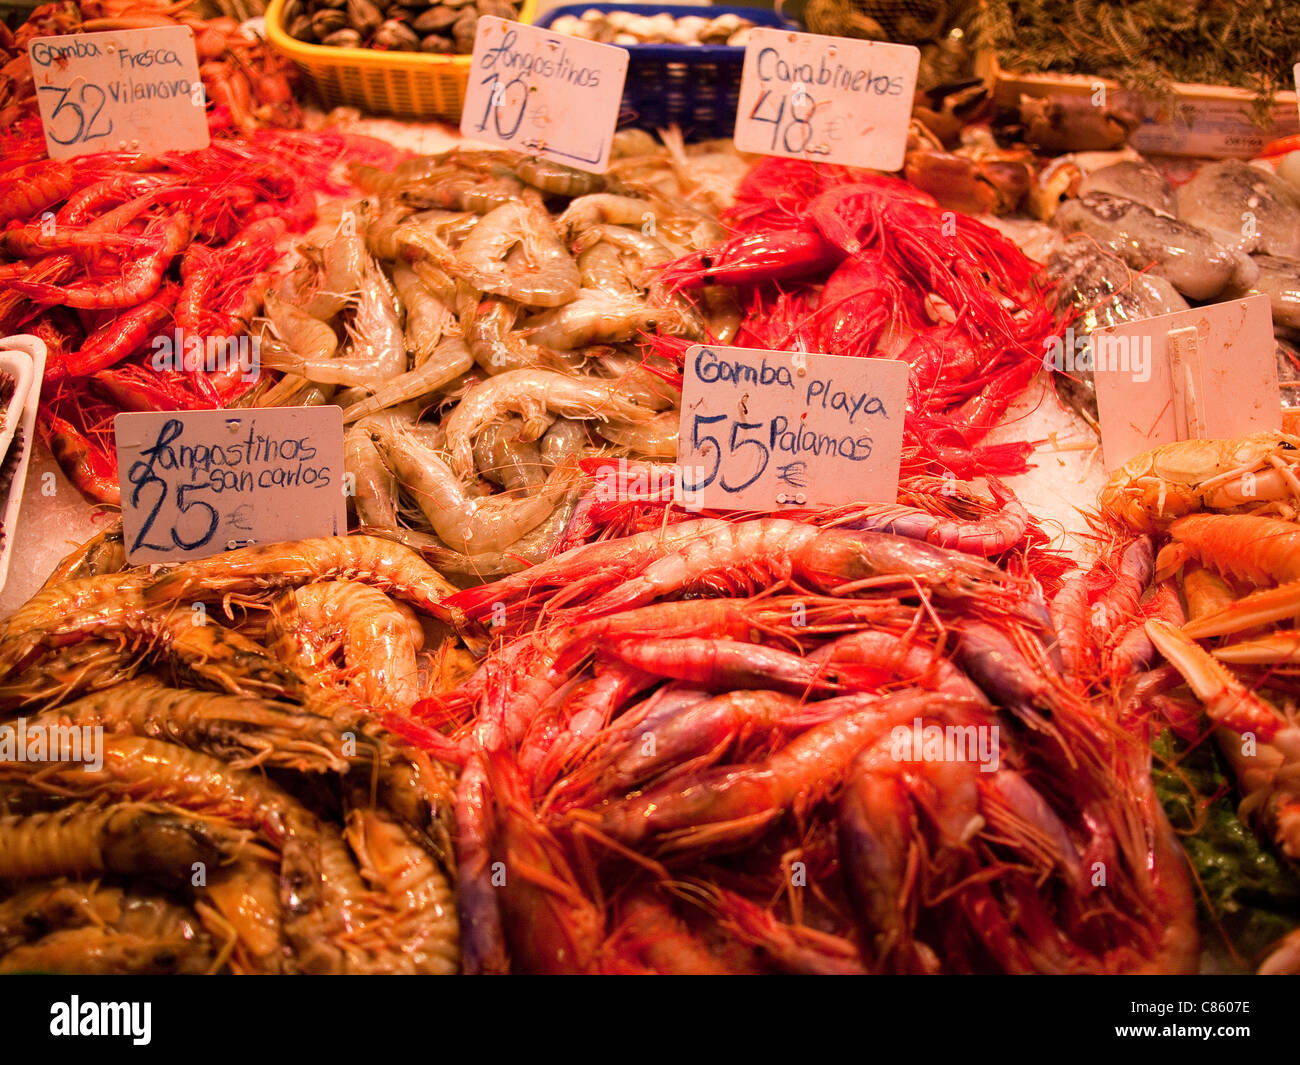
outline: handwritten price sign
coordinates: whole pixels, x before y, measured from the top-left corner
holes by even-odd
[[[770,510],[781,506],[834,505],[855,502],[896,501],[908,367],[901,361],[696,345],[687,351],[679,440],[682,488],[698,508]]]
[[[1104,463],[1111,470],[1150,448],[1180,440],[1234,438],[1281,428],[1281,411],[1274,332],[1268,295],[1257,295],[1116,325],[1079,338],[1066,331],[1070,351],[1062,338],[1052,338],[1044,365],[1062,372],[1091,371],[1097,393]]]
[[[30,44],[29,56],[50,158],[66,158],[90,152],[125,151],[149,154],[169,150],[197,150],[210,145],[204,90],[199,74],[193,33],[185,26],[178,26],[35,38]]]
[[[465,137],[493,143],[600,174],[608,168],[610,150],[621,102],[629,55],[626,49],[568,37],[493,16],[479,18],[460,130]]]
[[[346,531],[342,412],[337,406],[246,410],[122,413],[114,419],[127,556],[132,563],[198,558],[250,544],[340,534]]]
[[[736,147],[743,151],[886,170],[902,168],[920,55],[916,47],[763,28],[752,29],[746,49],[734,137]]]

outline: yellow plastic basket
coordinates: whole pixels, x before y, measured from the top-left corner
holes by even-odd
[[[291,38],[282,23],[283,0],[272,0],[266,15],[267,38],[273,49],[295,62],[327,106],[353,106],[367,112],[412,119],[440,118],[459,123],[468,81],[472,57],[467,56],[336,48],[307,43]],[[522,0],[519,22],[531,23],[535,18],[536,0]]]

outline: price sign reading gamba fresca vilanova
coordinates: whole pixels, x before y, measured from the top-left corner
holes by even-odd
[[[591,172],[603,173],[607,167],[621,102],[629,55],[626,49],[573,38],[493,16],[481,16],[478,23],[460,129],[463,137],[492,143]]]
[[[902,361],[697,345],[687,351],[678,449],[682,491],[693,509],[779,510],[784,506],[830,506],[855,502],[894,502],[897,492],[908,369]]]
[[[132,413],[116,415],[115,428],[127,559],[134,564],[199,558],[250,545],[346,533],[346,483],[343,470],[342,411],[336,406],[267,409]]]
[[[35,38],[28,50],[49,156],[56,159],[94,152],[122,151],[149,154],[170,150],[196,150],[210,145],[205,92],[199,73],[194,35],[188,27],[174,26]]]

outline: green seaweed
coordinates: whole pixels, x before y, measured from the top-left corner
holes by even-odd
[[[1159,798],[1178,835],[1203,891],[1197,896],[1202,918],[1208,925],[1221,929],[1243,961],[1253,967],[1270,945],[1300,923],[1300,870],[1259,840],[1253,830],[1236,815],[1237,795],[1227,767],[1213,742],[1205,741],[1190,748],[1166,730],[1152,746],[1156,761],[1153,777]]]
[[[1009,70],[1094,75],[1115,79],[1128,89],[1169,102],[1174,81],[1235,86],[1256,94],[1251,116],[1262,125],[1268,120],[1276,92],[1293,86],[1293,65],[1300,56],[1300,21],[1290,0],[1257,0],[1249,5],[1236,0],[1129,0],[987,0],[974,15],[971,29],[975,44],[996,49],[1003,66]]]

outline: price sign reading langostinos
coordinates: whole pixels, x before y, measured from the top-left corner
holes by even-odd
[[[773,510],[782,506],[833,505],[855,502],[892,502],[896,500],[908,374],[907,364],[901,361],[696,345],[687,351],[678,448],[682,492],[694,508]]]
[[[736,147],[743,151],[892,171],[902,168],[920,56],[916,47],[761,28],[751,30],[746,48],[734,136]]]
[[[629,55],[626,49],[555,34],[547,30],[491,16],[479,17],[460,129],[464,137],[497,144],[591,172],[602,173],[608,168],[610,151],[621,102]]]
[[[344,476],[342,410],[335,406],[295,408],[133,413],[116,415],[115,428],[127,560],[134,563],[200,558],[256,543],[284,541],[346,533],[346,480]]]
[[[49,156],[58,159],[93,152],[123,151],[150,154],[170,150],[185,151],[205,148],[210,144],[204,89],[199,73],[194,36],[189,27],[177,26],[34,38],[29,47],[29,55]]]
[[[1064,373],[1091,371],[1096,391],[1105,464],[1112,470],[1144,451],[1180,440],[1238,437],[1281,429],[1281,410],[1275,343],[1269,296],[1257,295],[1125,323],[1076,338],[1068,327],[1064,338],[1054,338],[1045,364]]]

